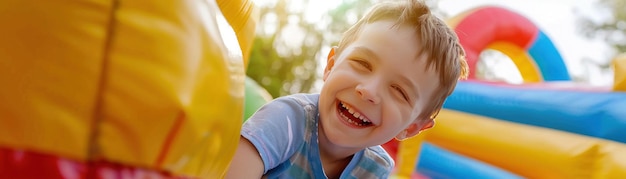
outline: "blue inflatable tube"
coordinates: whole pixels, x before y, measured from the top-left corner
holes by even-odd
[[[419,173],[434,179],[462,178],[499,179],[511,179],[524,178],[483,162],[460,155],[441,148],[427,142],[423,142],[421,149],[421,152],[416,169]]]
[[[499,86],[473,82],[460,82],[453,93],[444,104],[444,108],[456,110],[508,121],[549,128],[626,143],[626,93],[614,92],[600,92],[570,91],[543,89],[519,89],[512,87]]]

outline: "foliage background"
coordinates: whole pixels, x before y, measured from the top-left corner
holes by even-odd
[[[274,0],[256,4],[260,10],[260,18],[257,25],[257,32],[251,53],[247,74],[269,92],[274,98],[294,93],[311,92],[320,82],[321,74],[318,73],[323,66],[321,66],[331,46],[335,45],[343,32],[360,17],[377,0],[343,0],[339,2],[331,3],[326,2],[332,7],[321,10],[312,6],[315,0]],[[578,17],[579,33],[589,39],[602,39],[613,48],[612,56],[620,52],[626,52],[626,0],[598,0],[597,7],[593,7],[607,13],[609,18],[599,20],[582,15]],[[497,58],[506,58],[493,51],[485,51],[480,58],[476,73],[479,78],[494,80],[504,80],[495,73],[496,68],[502,61]],[[587,65],[607,71],[610,70],[610,59],[597,60],[581,59]],[[438,7],[440,1],[434,0],[427,1],[435,14],[443,18],[450,16],[441,12]],[[585,82],[589,75],[573,76],[575,81]],[[313,17],[309,14],[321,14],[321,17]]]
[[[607,43],[612,49],[611,56],[614,56],[620,53],[626,53],[626,0],[599,0],[595,8],[607,14],[608,18],[600,20],[595,19],[591,17],[579,15],[579,23],[580,27],[579,31],[586,37],[592,39],[601,39]],[[598,66],[604,70],[610,70],[610,59],[601,62],[597,62],[587,59],[583,61],[589,65]]]

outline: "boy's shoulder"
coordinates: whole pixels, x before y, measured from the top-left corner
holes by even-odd
[[[366,157],[370,159],[379,165],[385,168],[393,168],[394,164],[394,162],[390,155],[379,145],[378,146],[374,146],[365,148],[364,153],[364,157]]]
[[[317,106],[319,99],[319,93],[296,93],[298,94],[294,94],[283,96],[276,99],[279,100],[292,100],[297,102],[301,105],[305,106],[306,105],[312,105]]]
[[[356,176],[368,178],[385,178],[389,177],[394,166],[394,161],[384,149],[380,146],[373,146],[365,148],[362,152],[362,155],[358,157],[358,164],[357,164],[348,170],[352,171],[350,173],[351,176]]]

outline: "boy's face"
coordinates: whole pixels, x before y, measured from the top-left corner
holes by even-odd
[[[324,76],[325,83],[321,91],[320,100],[320,117],[323,134],[332,143],[341,147],[360,148],[383,144],[397,136],[403,138],[415,135],[423,129],[432,127],[433,123],[431,119],[416,119],[428,103],[439,83],[437,73],[432,69],[426,69],[426,60],[424,56],[418,56],[419,43],[412,28],[406,27],[392,28],[394,21],[378,21],[364,26],[359,36],[356,40],[343,49],[342,54],[335,55],[331,52]]]

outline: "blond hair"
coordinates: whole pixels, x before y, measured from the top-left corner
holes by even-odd
[[[461,46],[455,32],[446,25],[444,21],[431,14],[429,7],[423,1],[413,0],[405,1],[383,2],[374,6],[355,24],[345,32],[337,47],[337,55],[358,37],[360,32],[364,25],[383,20],[396,20],[394,27],[406,26],[414,28],[417,36],[417,40],[421,42],[422,46],[418,53],[427,57],[426,65],[427,69],[433,67],[438,74],[440,84],[431,98],[432,104],[425,107],[423,111],[418,118],[423,119],[434,119],[442,107],[445,100],[452,92],[456,86],[458,80],[466,78],[469,72],[467,63],[465,59],[465,52]]]

